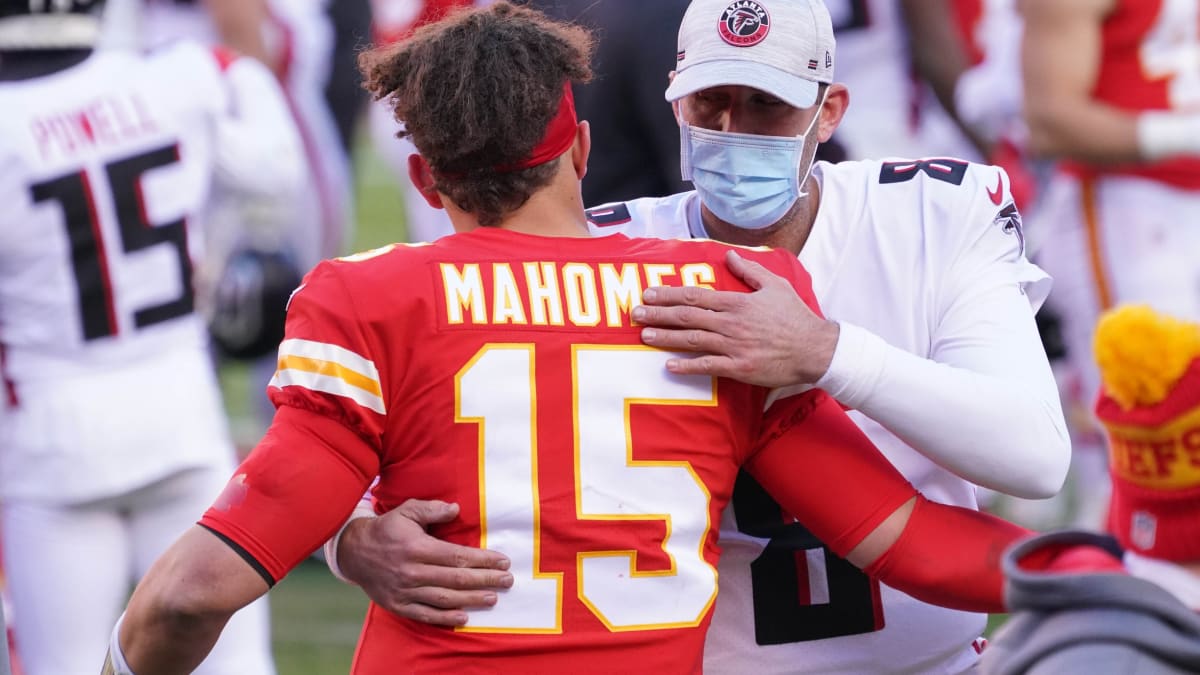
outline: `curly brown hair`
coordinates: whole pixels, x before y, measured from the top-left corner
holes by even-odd
[[[526,159],[541,139],[560,102],[564,81],[585,82],[591,79],[590,59],[595,45],[592,34],[581,26],[555,21],[534,10],[501,1],[485,8],[460,10],[418,29],[411,37],[396,44],[367,51],[358,57],[366,88],[378,100],[388,98],[396,119],[406,126],[397,136],[408,136],[433,169],[436,189],[485,226],[494,226],[508,214],[522,206],[534,192],[548,184],[556,171],[555,161],[510,173],[497,169]]]

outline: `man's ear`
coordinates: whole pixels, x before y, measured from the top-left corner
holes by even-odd
[[[826,142],[831,138],[842,120],[850,102],[850,95],[847,87],[840,83],[829,84],[829,88],[820,112],[820,118],[817,125],[817,138],[819,142]]]
[[[426,160],[420,155],[415,153],[408,156],[408,168],[409,178],[430,207],[437,209],[444,208],[441,196],[435,188],[435,180],[431,168]]]
[[[670,102],[677,125],[681,125],[680,103],[682,99],[678,99]],[[676,75],[676,71],[672,70],[668,74],[668,86],[672,83]]]
[[[578,180],[583,180],[587,172],[587,161],[590,154],[591,141],[590,136],[590,124],[585,120],[578,122],[575,141],[571,151],[571,157],[573,166]]]

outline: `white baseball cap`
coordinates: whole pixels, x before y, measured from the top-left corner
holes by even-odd
[[[671,102],[705,88],[726,85],[742,85],[762,90],[798,108],[806,108],[815,104],[820,83],[832,83],[835,42],[830,14],[821,0],[693,0],[686,11],[679,30],[676,75],[666,91],[666,99]]]

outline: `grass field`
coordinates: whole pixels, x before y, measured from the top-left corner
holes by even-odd
[[[311,559],[295,570],[270,593],[273,645],[279,675],[332,675],[348,673],[357,637],[367,605],[365,597],[359,590],[342,584],[334,579],[324,564]]]

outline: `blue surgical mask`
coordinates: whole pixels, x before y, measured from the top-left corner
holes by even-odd
[[[782,137],[715,131],[693,127],[684,122],[680,126],[682,179],[692,181],[704,206],[723,221],[744,229],[763,229],[779,221],[805,193],[802,189],[812,168],[812,158],[802,168],[805,140],[815,124],[818,114],[804,134],[793,137]]]

